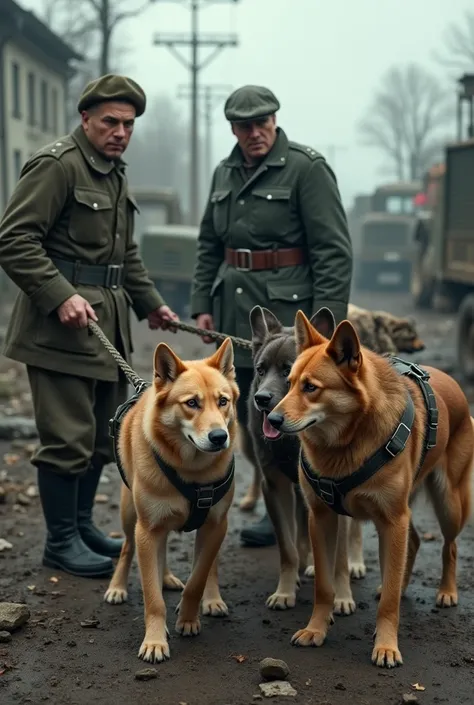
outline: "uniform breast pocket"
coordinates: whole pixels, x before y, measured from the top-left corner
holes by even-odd
[[[274,236],[284,236],[289,231],[291,223],[291,206],[290,202],[291,192],[291,187],[268,187],[266,188],[257,188],[252,191],[252,206],[250,222],[250,229],[253,235]]]
[[[68,232],[71,238],[79,244],[105,246],[111,236],[113,223],[113,207],[111,197],[107,192],[81,187],[75,187],[73,197],[73,202]]]
[[[224,234],[227,230],[229,225],[230,207],[230,196],[231,192],[229,188],[226,190],[215,190],[211,195],[211,202],[213,205],[212,213],[214,230],[218,234]]]

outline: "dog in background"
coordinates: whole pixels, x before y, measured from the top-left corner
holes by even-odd
[[[204,521],[196,533],[194,562],[191,574],[184,588],[177,612],[176,631],[185,636],[198,634],[200,630],[199,608],[202,600],[202,613],[221,617],[229,612],[220,594],[217,571],[217,557],[227,530],[227,513],[232,503],[234,492],[233,458],[237,427],[236,404],[239,394],[236,383],[231,339],[227,338],[212,356],[200,361],[182,361],[164,342],[157,345],[154,356],[154,381],[123,418],[118,447],[121,462],[130,490],[123,483],[121,491],[121,516],[125,539],[117,566],[104,597],[107,603],[118,604],[127,600],[127,584],[131,563],[136,546],[144,600],[146,633],[139,651],[139,658],[151,662],[160,662],[170,657],[165,605],[162,590],[165,573],[169,585],[181,584],[166,568],[166,544],[170,531],[180,531],[189,519],[193,505],[177,487],[187,485],[197,489],[195,483],[207,491],[212,484],[218,500],[210,508]]]
[[[280,568],[279,581],[275,592],[268,597],[267,606],[272,609],[287,609],[295,606],[297,590],[300,584],[299,571],[306,570],[307,575],[314,575],[313,561],[307,561],[310,551],[308,531],[308,514],[298,483],[298,463],[300,444],[297,436],[283,435],[269,424],[268,415],[288,392],[288,375],[296,358],[296,343],[293,328],[285,327],[268,309],[257,306],[250,311],[254,367],[255,371],[248,401],[249,429],[259,467],[264,479],[263,490],[267,510],[275,528],[280,558]],[[347,547],[350,522],[345,518],[341,518],[341,533],[337,548],[336,569],[336,593],[333,610],[339,614],[351,614],[356,608],[351,594]],[[350,556],[353,573],[357,578],[366,575],[362,547],[362,533],[360,524],[356,523],[351,526]]]
[[[402,354],[419,352],[425,349],[425,345],[417,333],[415,321],[411,319],[398,317],[384,311],[372,311],[364,309],[349,303],[348,308],[348,318],[354,325],[362,345],[379,354]],[[239,505],[242,511],[253,511],[261,494],[261,487],[262,477],[258,468],[254,468],[254,475],[252,481]],[[353,568],[354,576],[361,577],[360,573],[364,570],[362,561],[359,569]],[[353,540],[358,540],[356,535]]]
[[[474,448],[474,424],[466,397],[456,381],[438,368],[425,367],[436,403],[429,399],[429,413],[419,384],[404,372],[400,373],[389,360],[361,346],[355,327],[347,319],[336,327],[331,311],[321,308],[314,326],[300,310],[295,323],[298,356],[289,376],[289,391],[268,417],[268,422],[284,434],[297,434],[301,442],[305,465],[300,464],[299,480],[310,511],[309,527],[315,567],[313,612],[307,626],[293,634],[292,643],[301,646],[322,646],[332,619],[334,594],[332,563],[338,536],[338,515],[316,492],[310,480],[316,476],[353,485],[341,495],[343,507],[353,518],[374,523],[378,534],[381,573],[380,600],[378,607],[372,662],[381,667],[393,667],[403,663],[398,641],[401,596],[408,586],[420,540],[412,520],[412,502],[421,489],[426,489],[437,516],[444,539],[442,555],[442,575],[436,599],[437,607],[451,607],[458,603],[456,576],[457,538],[470,515],[470,493]],[[406,439],[365,477],[355,481],[354,473],[388,445],[392,436],[402,425],[401,419],[405,419]],[[429,444],[428,422],[437,435]]]

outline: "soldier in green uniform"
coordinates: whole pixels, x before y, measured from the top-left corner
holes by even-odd
[[[322,155],[312,148],[289,140],[282,128],[276,126],[276,114],[280,105],[273,92],[264,87],[249,85],[234,91],[226,101],[224,111],[237,142],[229,157],[220,162],[214,172],[209,197],[201,223],[191,301],[191,313],[198,327],[218,330],[247,339],[251,337],[248,313],[255,304],[267,307],[287,326],[293,325],[296,312],[300,308],[309,316],[322,306],[329,306],[338,322],[346,317],[352,277],[352,247],[345,214],[334,174]],[[236,374],[241,393],[238,415],[243,429],[247,426],[247,399],[253,373],[251,356],[248,351],[235,348]],[[270,519],[266,514],[260,522],[242,531],[242,540],[249,545],[271,545],[276,541]],[[255,462],[248,434],[244,433],[244,451],[251,463]]]
[[[175,316],[149,279],[133,237],[136,202],[129,192],[122,155],[128,145],[136,118],[144,113],[147,99],[141,87],[128,77],[106,74],[86,86],[77,106],[82,122],[73,132],[42,148],[27,161],[0,223],[0,265],[20,289],[7,330],[3,354],[27,366],[40,444],[31,461],[37,467],[39,492],[48,532],[42,564],[85,577],[108,575],[113,569],[112,557],[119,555],[123,541],[106,537],[92,522],[92,508],[103,465],[113,460],[113,451],[107,423],[128,395],[128,385],[117,364],[87,327],[88,318],[95,320],[129,363],[133,351],[130,327],[130,307],[139,320],[148,319],[149,327],[166,329]]]

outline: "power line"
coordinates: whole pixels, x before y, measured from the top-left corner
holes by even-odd
[[[164,46],[191,72],[191,140],[190,179],[190,207],[189,212],[191,224],[197,225],[200,219],[199,204],[199,156],[198,133],[198,73],[211,62],[223,48],[231,46],[235,48],[238,44],[237,34],[200,33],[198,27],[198,19],[199,11],[212,4],[236,3],[240,0],[178,0],[174,0],[182,4],[186,4],[191,12],[191,35],[174,33],[158,34],[154,36],[153,44]],[[189,46],[191,50],[191,59],[189,62],[176,48],[181,46]],[[200,47],[213,47],[214,51],[210,52],[203,60],[199,61],[199,51]],[[150,0],[154,2],[173,2],[173,0]]]

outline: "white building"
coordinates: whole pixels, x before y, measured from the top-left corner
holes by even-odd
[[[0,0],[0,214],[2,213],[16,183],[23,164],[37,149],[67,132],[66,121],[66,104],[68,79],[72,74],[70,61],[83,59],[78,55],[31,12],[25,10],[12,0]]]

